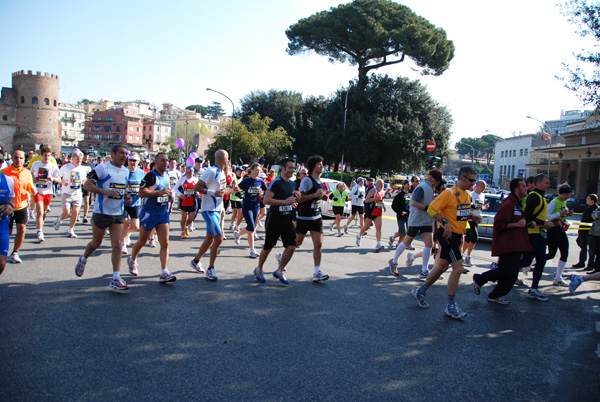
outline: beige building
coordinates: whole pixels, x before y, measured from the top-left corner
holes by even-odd
[[[84,140],[85,119],[86,113],[83,105],[75,105],[59,103],[58,107],[59,115],[59,120],[61,123],[61,129],[62,147],[77,147],[80,141]]]
[[[86,103],[84,106],[86,117],[87,118],[91,118],[95,112],[100,111],[105,111],[113,107],[114,107],[114,103],[108,100],[103,99],[99,102],[94,102]]]

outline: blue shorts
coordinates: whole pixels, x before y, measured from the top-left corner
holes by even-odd
[[[1,220],[0,221],[0,255],[8,256],[9,244],[9,239],[8,218],[6,217]]]
[[[221,226],[221,211],[202,211],[201,213],[207,225],[207,233],[215,237],[222,233]]]
[[[250,209],[248,210],[244,209],[242,210],[243,214],[243,216],[247,225],[246,230],[250,232],[254,232],[256,228],[256,222],[259,210],[259,208],[255,208],[257,209]]]
[[[165,212],[159,214],[155,213],[151,213],[147,211],[142,208],[140,215],[140,225],[144,230],[149,231],[161,224],[168,224],[170,223],[168,211],[165,208]]]

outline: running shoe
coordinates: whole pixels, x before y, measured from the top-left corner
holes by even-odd
[[[224,232],[222,232],[222,240],[227,240],[227,238]]]
[[[19,256],[18,252],[14,252],[8,257],[7,261],[14,264],[18,263],[21,263],[22,261]]]
[[[139,275],[137,262],[130,256],[129,256],[127,260],[127,262],[129,269],[130,274],[137,276]]]
[[[72,238],[77,238],[77,236],[73,230],[68,230],[67,233],[67,237]]]
[[[527,292],[527,297],[531,299],[538,299],[536,300],[547,302],[549,299],[549,297],[545,295],[537,289],[529,289],[528,294]]]
[[[276,253],[276,259],[280,265],[281,262],[282,256],[282,253]],[[283,269],[284,273],[287,269],[287,267],[284,267]]]
[[[254,240],[262,240],[260,236],[258,235],[256,231],[254,233]]]
[[[399,273],[397,267],[397,263],[394,263],[392,258],[388,261],[388,265],[390,269],[390,273],[395,276],[399,276]]]
[[[193,269],[199,273],[203,273],[205,272],[203,268],[202,264],[200,261],[197,263],[196,263],[193,258],[190,263],[190,265]]]
[[[53,225],[54,230],[57,231],[59,230],[61,225],[61,220],[59,215]]]
[[[557,278],[559,279],[554,279],[552,285],[555,286],[564,287],[568,287],[569,285],[561,278]]]
[[[394,237],[392,234],[390,237],[389,235],[389,240],[388,242],[390,247],[392,247],[394,243]]]
[[[190,236],[190,231],[188,227],[187,228],[186,226],[185,231],[186,236]]]
[[[277,270],[273,272],[273,276],[278,279],[281,283],[287,285],[290,283],[285,277],[283,273]]]
[[[86,224],[89,223],[87,216],[84,216],[82,220],[82,223]]]
[[[446,315],[454,319],[461,320],[467,316],[467,314],[463,311],[459,309],[458,305],[454,304],[455,305],[447,305],[444,311]]]
[[[313,282],[324,281],[328,280],[329,278],[329,276],[321,272],[323,271],[319,270],[317,272],[313,274]]]
[[[39,231],[38,233],[37,231],[37,239],[39,243],[44,242],[45,240],[43,232]]]
[[[265,283],[266,281],[266,279],[264,277],[263,272],[262,270],[258,270],[258,268],[255,268],[253,272],[254,272],[255,278],[257,282],[261,283]]]
[[[489,302],[496,303],[503,305],[508,305],[509,303],[510,302],[506,299],[502,297],[494,298],[488,297],[487,299]]]
[[[230,224],[229,229],[231,231],[233,231],[234,227],[235,227],[234,224]]]
[[[129,290],[129,288],[125,281],[121,278],[120,277],[117,279],[111,279],[109,286],[111,288],[118,290]]]
[[[333,231],[334,226],[334,222],[333,221],[330,225],[330,226],[329,230],[332,231]]]
[[[375,252],[379,252],[384,250],[386,248],[382,245],[380,244],[376,246],[375,251]]]
[[[463,267],[463,269],[462,274],[466,274],[470,272],[470,270],[466,268]]]
[[[125,239],[125,244],[128,248],[131,244],[131,242],[130,235],[127,235]]]
[[[176,281],[176,276],[173,275],[169,272],[168,272],[160,275],[159,279],[159,283],[163,283],[172,282]]]
[[[128,254],[127,247],[125,243],[122,243],[121,246],[121,254],[125,254],[124,255]]]
[[[471,267],[474,265],[471,262],[470,256],[465,256],[463,260],[463,266],[466,267]]]
[[[258,221],[258,227],[263,227],[262,219]]]
[[[571,294],[575,294],[576,289],[584,282],[583,277],[583,276],[572,274],[570,278],[569,290]]]
[[[75,268],[75,272],[78,277],[80,277],[83,275],[86,263],[86,262],[83,261],[83,256],[80,256],[78,260],[78,262]]]
[[[356,245],[360,247],[361,243],[361,237],[362,236],[358,235],[356,237]]]
[[[349,233],[348,232],[348,227],[346,223],[343,228],[345,234]]]
[[[419,279],[425,281],[423,280],[427,279],[428,275],[429,275],[429,271],[427,272],[421,271],[419,274]]]
[[[184,231],[182,231],[180,237],[181,239],[185,239],[186,237],[186,232]]]
[[[414,254],[410,253],[407,254],[406,266],[407,268],[411,268],[412,265],[415,260],[415,258]]]
[[[257,253],[253,248],[252,250],[251,248],[249,257],[251,258],[255,258],[259,257],[259,253]]]
[[[414,251],[416,249],[412,246],[409,246],[405,248],[410,251]]]
[[[192,224],[188,225],[188,228],[190,232],[195,231],[195,227],[193,226],[193,222]]]
[[[583,268],[585,267],[585,263],[579,262],[576,264],[572,265],[572,268]]]
[[[419,294],[418,289],[419,288],[414,288],[416,289],[411,290],[411,294],[415,299],[420,307],[426,309],[430,307],[426,300],[426,296]]]
[[[216,271],[214,267],[209,267],[207,270],[206,274],[206,278],[211,281],[215,281],[219,279],[218,278]]]
[[[110,236],[110,232],[108,228],[106,228],[104,232],[104,236],[106,237]]]
[[[532,271],[532,266],[527,266],[522,268],[522,272],[526,275],[528,275],[528,273],[531,269]]]
[[[474,292],[476,295],[480,295],[481,290],[481,286],[477,284],[476,279],[477,276],[479,276],[478,274],[474,274],[473,277],[473,282],[472,284]]]
[[[343,236],[343,234],[340,230],[339,232],[338,230],[337,237],[339,237]]]
[[[154,237],[153,236],[150,240],[149,245],[150,248],[156,248],[156,241]]]
[[[240,244],[240,237],[241,237],[239,232],[237,231],[234,232],[235,240],[234,239],[235,244]]]

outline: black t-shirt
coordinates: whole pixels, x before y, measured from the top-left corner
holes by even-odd
[[[288,198],[293,195],[294,191],[296,190],[296,186],[294,182],[284,180],[280,176],[271,182],[268,190],[273,192],[273,198],[277,200],[284,200]],[[269,213],[280,216],[288,216],[293,217],[294,211],[291,205],[272,205],[269,209]]]

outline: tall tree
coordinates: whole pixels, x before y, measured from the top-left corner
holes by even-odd
[[[212,119],[218,119],[218,117],[226,115],[225,114],[225,112],[220,102],[213,101],[212,104],[206,107],[207,116],[208,116]]]
[[[355,0],[350,3],[341,5],[300,20],[285,31],[289,40],[287,52],[292,55],[311,50],[318,54],[326,56],[332,61],[347,62],[358,67],[358,76],[361,86],[366,85],[367,73],[371,70],[404,62],[406,57],[413,60],[424,75],[441,75],[447,68],[454,55],[454,43],[447,39],[445,31],[432,25],[429,21],[415,14],[407,7],[390,0]]]
[[[487,134],[477,138],[473,137],[463,137],[460,141],[455,144],[455,148],[460,155],[471,155],[475,158],[486,158],[486,165],[490,166],[491,161],[494,157],[495,146],[496,142],[502,139],[501,137],[491,134]],[[474,156],[472,151],[475,151]]]
[[[208,112],[206,107],[202,105],[196,104],[198,105],[190,105],[185,107],[185,109],[194,111],[204,116],[208,115]]]
[[[576,92],[578,97],[585,103],[600,107],[600,52],[596,51],[582,51],[574,55],[579,63],[585,66],[591,67],[592,71],[590,76],[589,68],[585,68],[579,65],[573,67],[567,63],[563,63],[563,68],[567,73],[567,77],[557,77],[565,83],[565,87]],[[578,27],[577,33],[584,37],[591,36],[595,40],[597,48],[600,38],[600,2],[595,2],[591,3],[585,0],[570,0],[562,5],[561,10],[563,14],[569,18],[569,21]]]

